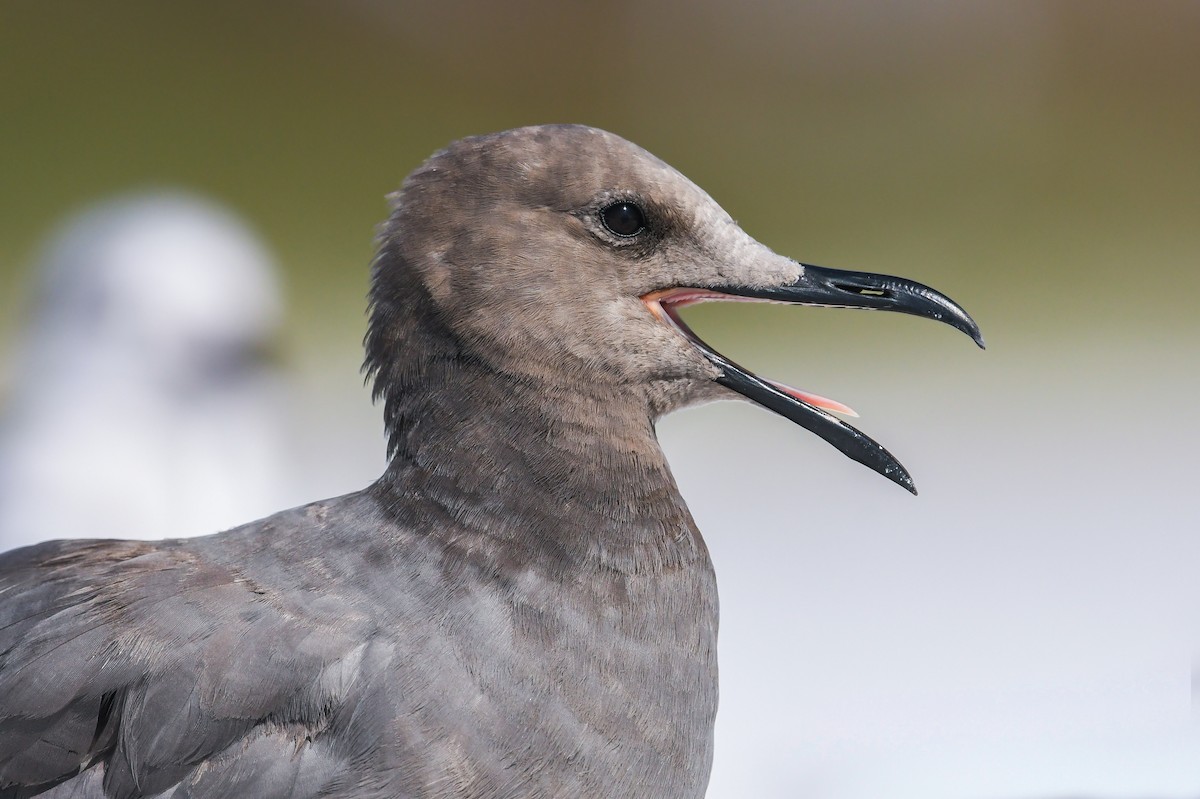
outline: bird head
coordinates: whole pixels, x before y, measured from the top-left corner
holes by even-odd
[[[548,388],[595,391],[600,396],[636,398],[653,418],[694,402],[740,395],[780,414],[824,438],[847,455],[913,491],[910,475],[883,447],[833,415],[846,406],[759,377],[721,355],[692,332],[677,313],[681,306],[704,301],[755,301],[900,311],[946,322],[983,344],[977,326],[960,306],[931,288],[897,277],[814,267],[777,254],[745,233],[710,196],[668,164],[614,134],[584,126],[550,124],[465,139],[434,155],[408,178],[393,198],[393,214],[382,231],[380,253],[373,271],[371,331],[368,335],[368,367],[382,380],[397,372],[387,366],[388,354],[411,344],[404,335],[415,297],[432,307],[434,316],[471,355],[494,368]]]

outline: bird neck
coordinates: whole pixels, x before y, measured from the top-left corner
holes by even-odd
[[[532,556],[547,556],[628,572],[667,568],[707,555],[656,438],[651,416],[643,398],[586,384],[567,388],[504,372],[469,353],[451,337],[407,315],[403,346],[388,346],[389,361],[367,361],[376,376],[376,394],[383,399],[389,438],[389,466],[372,490],[397,521],[410,529],[426,529],[449,536],[479,535],[504,541]]]
[[[497,373],[474,359],[428,366],[418,386],[388,396],[390,463],[375,489],[386,498],[385,505],[404,514],[419,511],[426,519],[430,509],[416,506],[431,502],[452,525],[423,525],[461,536],[463,529],[565,559],[629,571],[668,567],[703,546],[661,451],[648,413],[632,400],[530,384],[521,378]]]

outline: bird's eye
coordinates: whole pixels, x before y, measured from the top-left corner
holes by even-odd
[[[632,237],[642,232],[646,226],[646,220],[643,211],[637,204],[627,201],[617,201],[603,208],[600,214],[601,220],[606,228],[615,235],[623,237]]]

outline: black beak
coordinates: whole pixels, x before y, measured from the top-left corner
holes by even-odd
[[[804,265],[804,273],[795,283],[778,287],[754,288],[724,286],[708,289],[718,295],[806,305],[897,311],[925,317],[946,323],[966,333],[983,349],[984,344],[979,328],[962,307],[944,295],[925,285],[897,277]],[[667,294],[657,300],[673,324],[698,347],[707,359],[722,371],[716,381],[815,433],[852,459],[869,467],[913,493],[917,493],[910,474],[886,449],[866,435],[827,412],[759,377],[713,350],[696,336],[679,317],[672,306],[671,296]],[[720,299],[710,294],[706,299]]]
[[[816,306],[896,311],[924,317],[947,323],[970,336],[981,349],[985,346],[978,326],[962,307],[943,294],[923,284],[892,276],[834,269],[802,264],[805,273],[792,285],[762,289],[722,288],[723,293],[750,298]]]

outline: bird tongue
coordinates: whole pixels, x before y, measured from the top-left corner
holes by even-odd
[[[798,389],[770,379],[761,378],[766,382],[782,392],[802,402],[840,414],[852,417],[859,417],[858,413],[848,406],[835,400]]]

